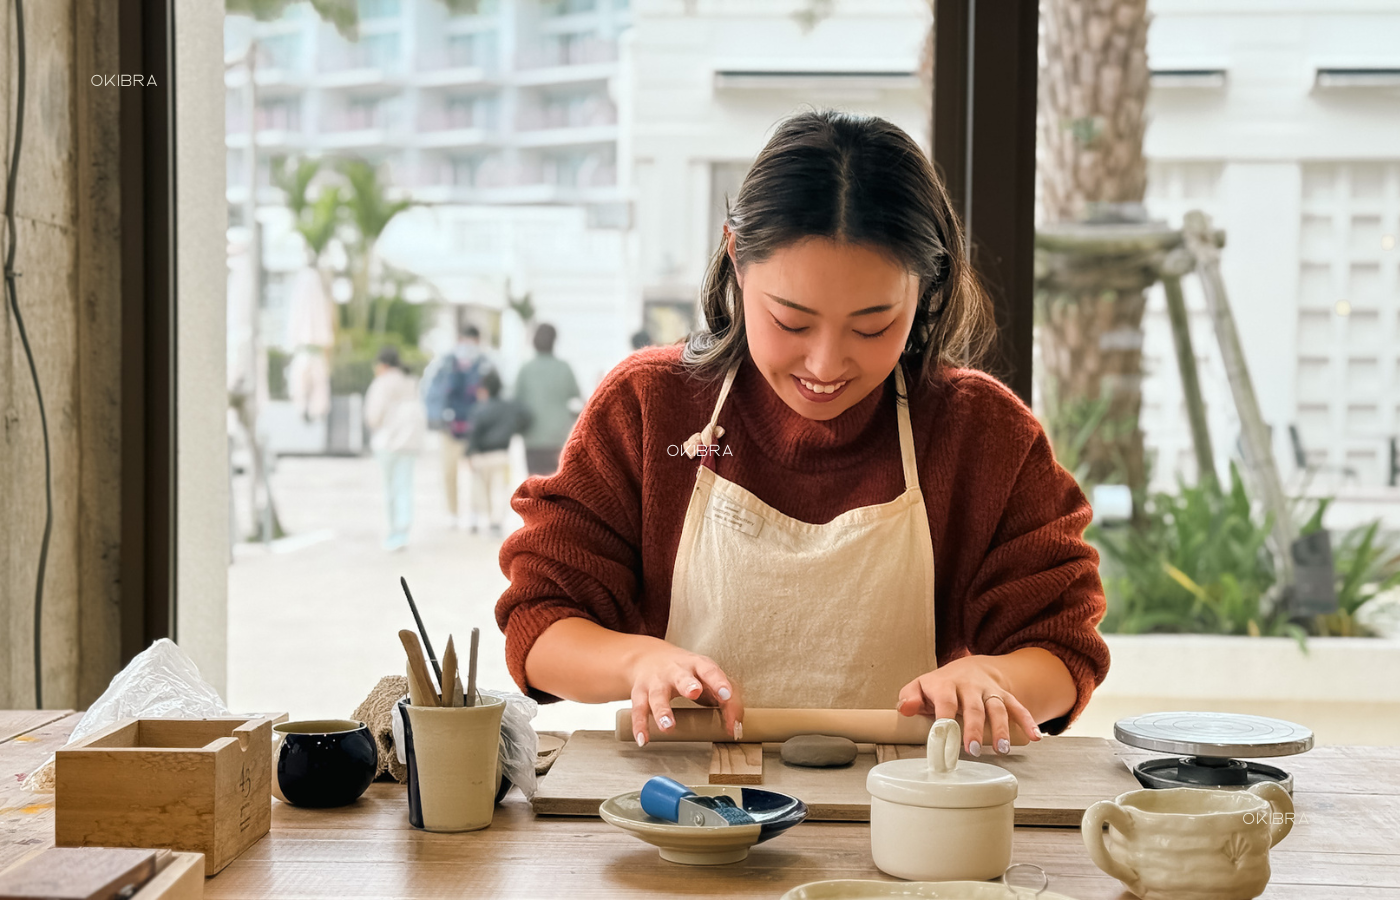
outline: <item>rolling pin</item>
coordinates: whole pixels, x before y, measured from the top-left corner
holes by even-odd
[[[744,710],[742,739],[744,743],[782,742],[801,734],[817,734],[841,737],[860,743],[887,744],[926,744],[932,720],[923,716],[906,717],[891,709],[758,709]],[[720,711],[714,708],[673,708],[675,727],[663,732],[652,718],[648,716],[648,731],[652,742],[733,742],[734,738],[725,731]],[[635,742],[631,727],[631,709],[617,710],[614,735],[618,741]],[[1019,727],[1012,724],[1011,737],[1014,746],[1029,743]]]

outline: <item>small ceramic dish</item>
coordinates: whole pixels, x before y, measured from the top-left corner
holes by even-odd
[[[701,785],[691,789],[697,794],[711,796],[727,795],[756,820],[752,825],[700,826],[672,824],[650,816],[641,807],[638,790],[610,798],[600,806],[600,815],[606,821],[659,848],[661,858],[671,862],[690,865],[717,865],[737,862],[746,858],[753,845],[772,839],[805,819],[808,809],[803,802],[785,794],[746,787]]]
[[[938,882],[888,882],[868,880],[831,880],[811,883],[794,888],[783,895],[781,900],[887,900],[892,897],[907,900],[1073,900],[1063,895],[1021,887],[1011,887],[997,883],[966,881]]]

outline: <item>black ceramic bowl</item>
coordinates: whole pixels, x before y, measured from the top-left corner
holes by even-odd
[[[377,749],[369,730],[363,723],[350,720],[314,720],[284,723],[274,726],[273,792],[279,799],[296,806],[321,808],[342,806],[352,803],[362,795],[374,779],[377,767]]]

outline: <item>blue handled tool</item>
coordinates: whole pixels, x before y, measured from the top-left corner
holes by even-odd
[[[682,825],[711,826],[745,825],[756,824],[756,820],[727,796],[704,796],[696,793],[688,787],[666,776],[657,776],[650,779],[641,790],[639,799],[643,810],[652,817]]]

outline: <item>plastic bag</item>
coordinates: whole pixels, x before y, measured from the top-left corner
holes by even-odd
[[[88,709],[70,735],[69,745],[125,718],[155,717],[196,718],[233,716],[216,690],[201,677],[195,663],[172,641],[162,638],[140,653],[114,678],[106,690]],[[54,788],[54,760],[53,756],[24,780],[22,787],[35,792],[52,792]]]
[[[479,693],[502,699],[506,704],[503,712],[500,745],[500,760],[506,778],[518,787],[527,799],[533,799],[537,785],[535,766],[538,753],[538,736],[531,723],[538,711],[538,704],[533,700],[517,692],[479,690]]]
[[[504,701],[499,749],[499,758],[505,778],[518,787],[527,799],[533,799],[537,789],[535,765],[538,754],[538,736],[531,723],[538,711],[538,704],[534,700],[515,692],[478,689],[479,694],[493,697]],[[404,730],[401,708],[396,705],[392,723],[395,752],[399,763],[406,765]]]

